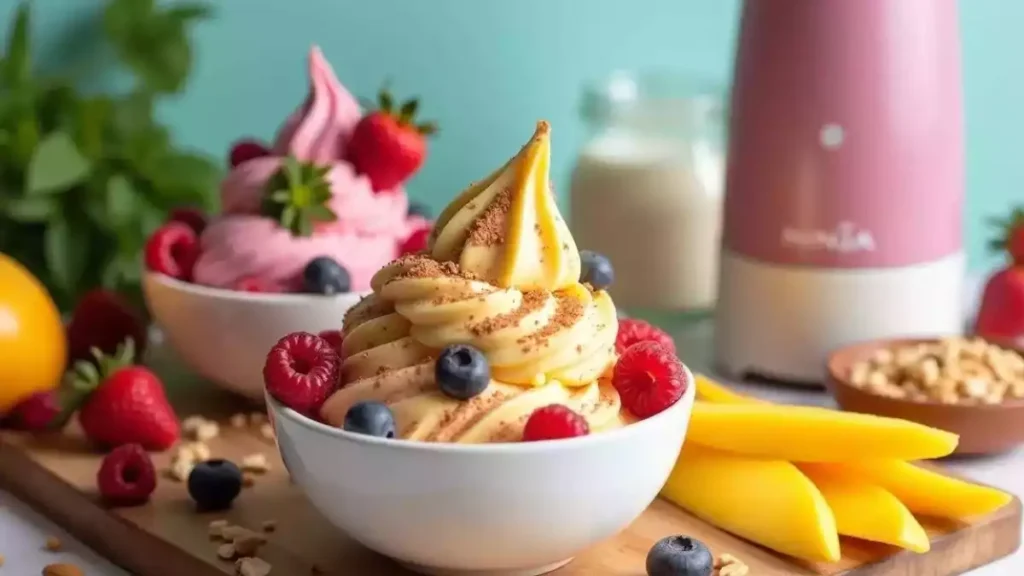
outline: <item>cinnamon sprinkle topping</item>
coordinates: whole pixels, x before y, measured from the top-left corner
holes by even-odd
[[[556,311],[552,319],[540,330],[517,340],[518,344],[545,344],[549,338],[561,330],[572,326],[584,315],[584,307],[582,302],[578,299],[564,293],[555,292],[554,295],[557,301]]]
[[[467,241],[467,245],[484,246],[496,246],[501,245],[505,242],[505,238],[508,214],[511,208],[512,190],[507,188],[497,194],[491,203],[477,219],[471,225]]]
[[[545,302],[547,297],[545,292],[541,290],[523,292],[520,306],[509,312],[484,319],[480,322],[469,326],[469,331],[475,336],[488,335],[500,330],[516,325],[529,314],[541,308]]]

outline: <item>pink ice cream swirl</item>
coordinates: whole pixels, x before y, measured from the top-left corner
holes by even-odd
[[[248,160],[234,167],[221,186],[222,214],[208,226],[201,239],[202,252],[193,273],[196,283],[233,289],[243,279],[255,278],[283,290],[291,286],[308,262],[317,256],[328,256],[346,268],[351,276],[353,291],[368,290],[370,278],[377,270],[399,255],[399,245],[415,231],[430,223],[419,216],[408,216],[408,199],[402,187],[374,193],[367,177],[358,174],[345,159],[345,146],[362,113],[357,101],[339,82],[333,70],[316,46],[309,53],[310,92],[304,104],[288,118],[278,133],[269,155]],[[268,180],[274,176],[287,156],[329,168],[327,179],[331,193],[327,206],[338,216],[335,221],[318,223],[312,236],[299,238],[260,212]]]

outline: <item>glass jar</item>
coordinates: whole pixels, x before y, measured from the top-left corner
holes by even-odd
[[[609,290],[619,308],[632,315],[659,321],[671,317],[702,317],[712,310],[716,300],[724,173],[724,144],[723,93],[713,85],[674,75],[635,75],[620,73],[585,92],[582,116],[591,134],[581,150],[572,174],[570,194],[570,225],[579,248],[600,252],[610,259],[615,269],[615,283]]]

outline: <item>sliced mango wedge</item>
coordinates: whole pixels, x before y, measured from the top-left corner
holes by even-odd
[[[840,559],[838,534],[833,514],[818,488],[791,463],[781,460],[756,458],[726,453],[686,443],[672,473],[661,493],[663,497],[708,522],[727,531],[782,553],[809,560],[834,562]]]
[[[821,465],[843,475],[858,477],[881,486],[900,500],[912,512],[923,515],[943,518],[962,519],[989,514],[1009,504],[1013,498],[1010,494],[999,490],[958,479],[910,463],[897,460],[867,460],[863,461]]]
[[[695,375],[696,389],[696,399],[715,403],[728,404],[747,404],[768,403],[759,399],[737,393],[701,374]]]
[[[839,534],[900,547],[919,553],[930,551],[930,541],[926,532],[907,507],[892,493],[879,486],[847,474],[828,464],[815,464],[805,463],[797,466],[818,488],[834,515]]]
[[[694,407],[686,442],[741,454],[799,462],[830,462],[888,458],[904,460],[932,459],[948,455],[955,449],[958,441],[957,435],[909,421],[815,407],[767,404],[726,404],[698,401]]]

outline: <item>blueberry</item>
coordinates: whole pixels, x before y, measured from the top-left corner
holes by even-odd
[[[350,432],[386,438],[394,438],[396,434],[396,426],[393,414],[387,406],[379,402],[371,401],[364,401],[353,405],[346,413],[343,425],[343,429]]]
[[[351,281],[348,271],[338,263],[329,257],[322,256],[313,259],[308,263],[303,272],[303,283],[304,291],[308,293],[331,295],[350,291]]]
[[[408,206],[407,212],[408,216],[419,216],[428,219],[432,218],[431,214],[430,209],[422,203],[414,202],[410,202]]]
[[[480,394],[486,389],[490,381],[490,370],[488,361],[481,351],[469,345],[452,345],[445,348],[437,359],[435,367],[435,377],[442,391],[448,396],[462,400],[467,400]]]
[[[199,508],[204,511],[221,510],[229,508],[242,489],[242,472],[234,463],[220,458],[199,463],[192,470],[188,477],[187,484],[188,492]]]
[[[685,536],[677,535],[664,538],[656,543],[649,552],[646,559],[646,568],[648,576],[708,576],[712,573],[714,560],[709,550],[701,541]]]
[[[614,271],[610,260],[603,255],[589,250],[580,250],[581,266],[581,282],[588,283],[596,290],[604,290],[614,282]]]

